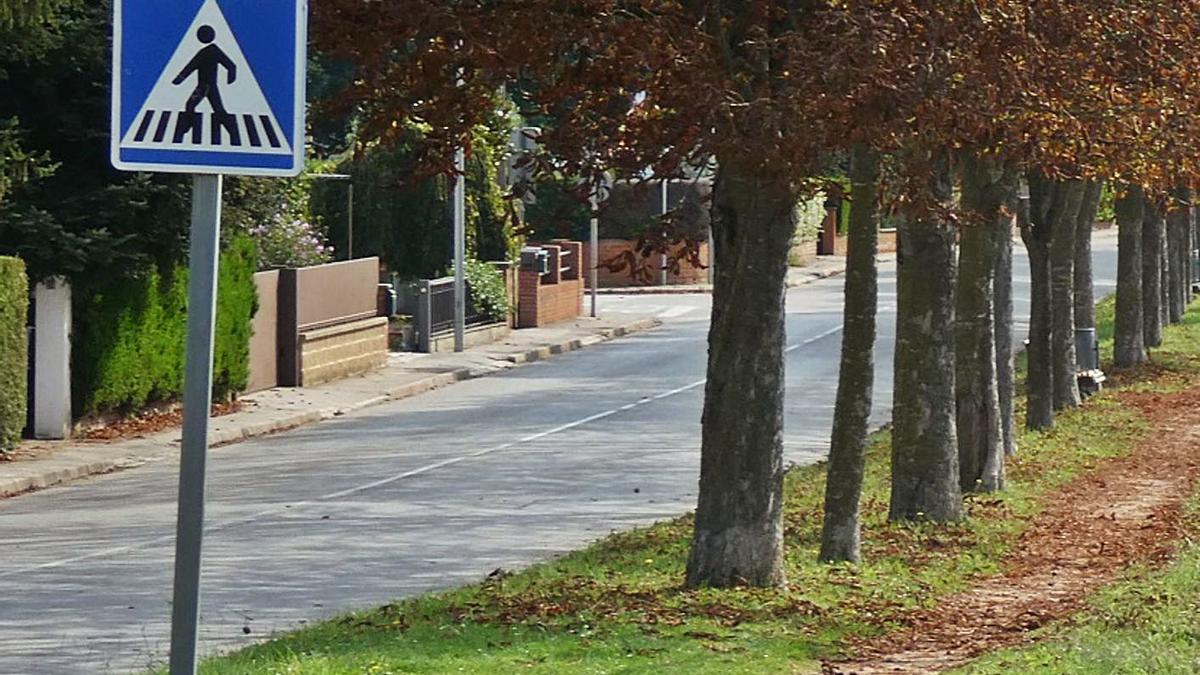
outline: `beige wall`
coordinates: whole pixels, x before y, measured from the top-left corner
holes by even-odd
[[[299,269],[296,274],[298,323],[301,330],[316,328],[377,316],[377,289],[379,281],[379,258],[366,258]]]
[[[614,288],[634,286],[657,286],[660,282],[660,268],[658,255],[654,255],[648,265],[653,271],[648,278],[632,278],[628,268],[614,273],[603,266],[604,262],[631,252],[638,256],[641,264],[648,264],[634,249],[636,242],[622,239],[600,239],[597,261],[601,264],[597,271],[598,284],[602,288]],[[695,267],[685,260],[681,263],[679,272],[668,271],[668,285],[687,285],[707,283],[708,277],[707,267],[709,259],[708,245],[705,241],[700,246],[700,260],[704,267]],[[586,241],[583,245],[583,257],[585,270],[590,260],[589,245]],[[676,252],[684,245],[680,244],[671,249]]]
[[[247,393],[283,385],[309,386],[372,368],[387,362],[387,319],[378,316],[377,298],[379,263],[376,257],[293,270],[278,270],[258,273],[254,276],[259,298],[259,308],[254,318],[250,350],[250,375]]]
[[[249,363],[250,371],[247,393],[258,391],[275,387],[278,381],[277,365],[278,297],[279,271],[273,270],[255,274],[254,279],[258,295],[258,309],[252,321],[253,334],[250,341]]]

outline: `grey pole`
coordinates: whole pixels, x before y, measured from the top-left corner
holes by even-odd
[[[353,260],[353,245],[354,241],[353,237],[354,221],[354,187],[352,181],[348,185],[348,243],[347,260]]]
[[[708,231],[708,260],[707,277],[708,283],[711,287],[715,282],[715,242],[711,222]]]
[[[206,461],[211,403],[213,348],[221,207],[222,177],[218,175],[195,175],[194,180],[190,249],[186,362],[174,577],[170,658],[170,675],[194,675],[196,669],[201,558],[204,513]]]
[[[669,210],[669,180],[663,180],[661,187],[661,215],[665,217]],[[660,257],[660,264],[661,268],[660,275],[660,285],[665,287],[668,283],[667,256],[664,252]]]
[[[461,146],[455,153],[455,167],[457,171],[454,193],[453,216],[454,226],[454,352],[462,352],[465,347],[465,185],[465,151]]]
[[[588,263],[591,300],[590,316],[594,318],[598,316],[597,308],[598,292],[598,249],[599,245],[598,228],[598,196],[594,190],[590,200],[591,209],[589,259]]]

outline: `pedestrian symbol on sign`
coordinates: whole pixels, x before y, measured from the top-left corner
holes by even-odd
[[[189,129],[200,130],[200,115],[195,110],[201,101],[207,100],[212,110],[213,119],[212,124],[214,133],[218,133],[222,127],[230,132],[232,145],[239,145],[236,121],[226,110],[221,99],[218,79],[220,67],[224,67],[228,74],[228,82],[231,86],[237,79],[237,65],[214,43],[215,31],[210,25],[202,25],[197,32],[197,39],[205,45],[171,82],[177,86],[183,84],[194,72],[197,76],[197,85],[187,101],[185,110],[177,123],[174,142],[178,143]]]
[[[205,0],[123,136],[120,145],[121,150],[160,150],[288,157],[294,153],[281,126],[217,0]]]

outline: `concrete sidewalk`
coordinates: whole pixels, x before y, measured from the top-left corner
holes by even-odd
[[[802,286],[823,279],[844,274],[846,259],[840,256],[823,256],[802,267],[788,267],[787,287],[792,288]],[[706,293],[712,293],[712,286],[706,283],[702,284],[656,286],[640,286],[600,288],[599,295],[660,295]],[[879,259],[881,263],[888,260],[890,256],[894,258],[894,254],[882,254]]]
[[[468,379],[477,378],[658,326],[659,320],[651,318],[631,319],[627,316],[621,319],[583,318],[548,327],[513,331],[504,341],[470,349],[462,353],[433,354],[393,353],[386,368],[363,375],[312,388],[277,388],[241,397],[243,410],[211,420],[210,443],[215,447],[312,424],[360,409],[413,396]],[[9,497],[93,475],[108,473],[177,457],[180,443],[179,428],[145,437],[112,441],[31,442],[18,447],[18,454],[33,454],[28,458],[0,464],[0,498]]]

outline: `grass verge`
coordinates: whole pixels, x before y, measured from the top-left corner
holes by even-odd
[[[977,675],[1001,673],[1076,673],[1082,675],[1120,673],[1200,673],[1200,543],[1200,492],[1190,499],[1183,522],[1188,536],[1177,559],[1166,569],[1135,568],[1126,571],[1120,580],[1091,598],[1090,610],[1068,621],[1048,628],[1040,633],[1041,642],[1031,647],[999,651],[955,672]],[[1122,376],[1126,389],[1170,393],[1195,386],[1200,369],[1200,311],[1191,310],[1180,325],[1167,327],[1164,347],[1153,351],[1151,364],[1138,379]]]
[[[291,673],[310,675],[416,673],[782,673],[820,672],[818,659],[843,655],[855,640],[877,636],[894,627],[912,609],[932,606],[940,596],[965,588],[972,579],[998,573],[1005,552],[1057,489],[1104,459],[1129,453],[1150,431],[1140,413],[1111,395],[1100,395],[1083,408],[1061,415],[1054,431],[1021,436],[1019,454],[1009,465],[1010,487],[1003,494],[968,499],[969,520],[953,527],[887,524],[889,435],[876,434],[870,453],[863,497],[865,563],[856,566],[816,564],[825,473],[822,466],[798,467],[789,473],[786,484],[785,526],[789,590],[686,590],[681,587],[690,534],[689,517],[609,537],[582,551],[462,589],[425,596],[343,616],[203,664],[204,674]],[[1200,373],[1200,311],[1193,310],[1185,327],[1170,330],[1161,368],[1148,370],[1143,379],[1125,376],[1125,385],[1175,387]]]

